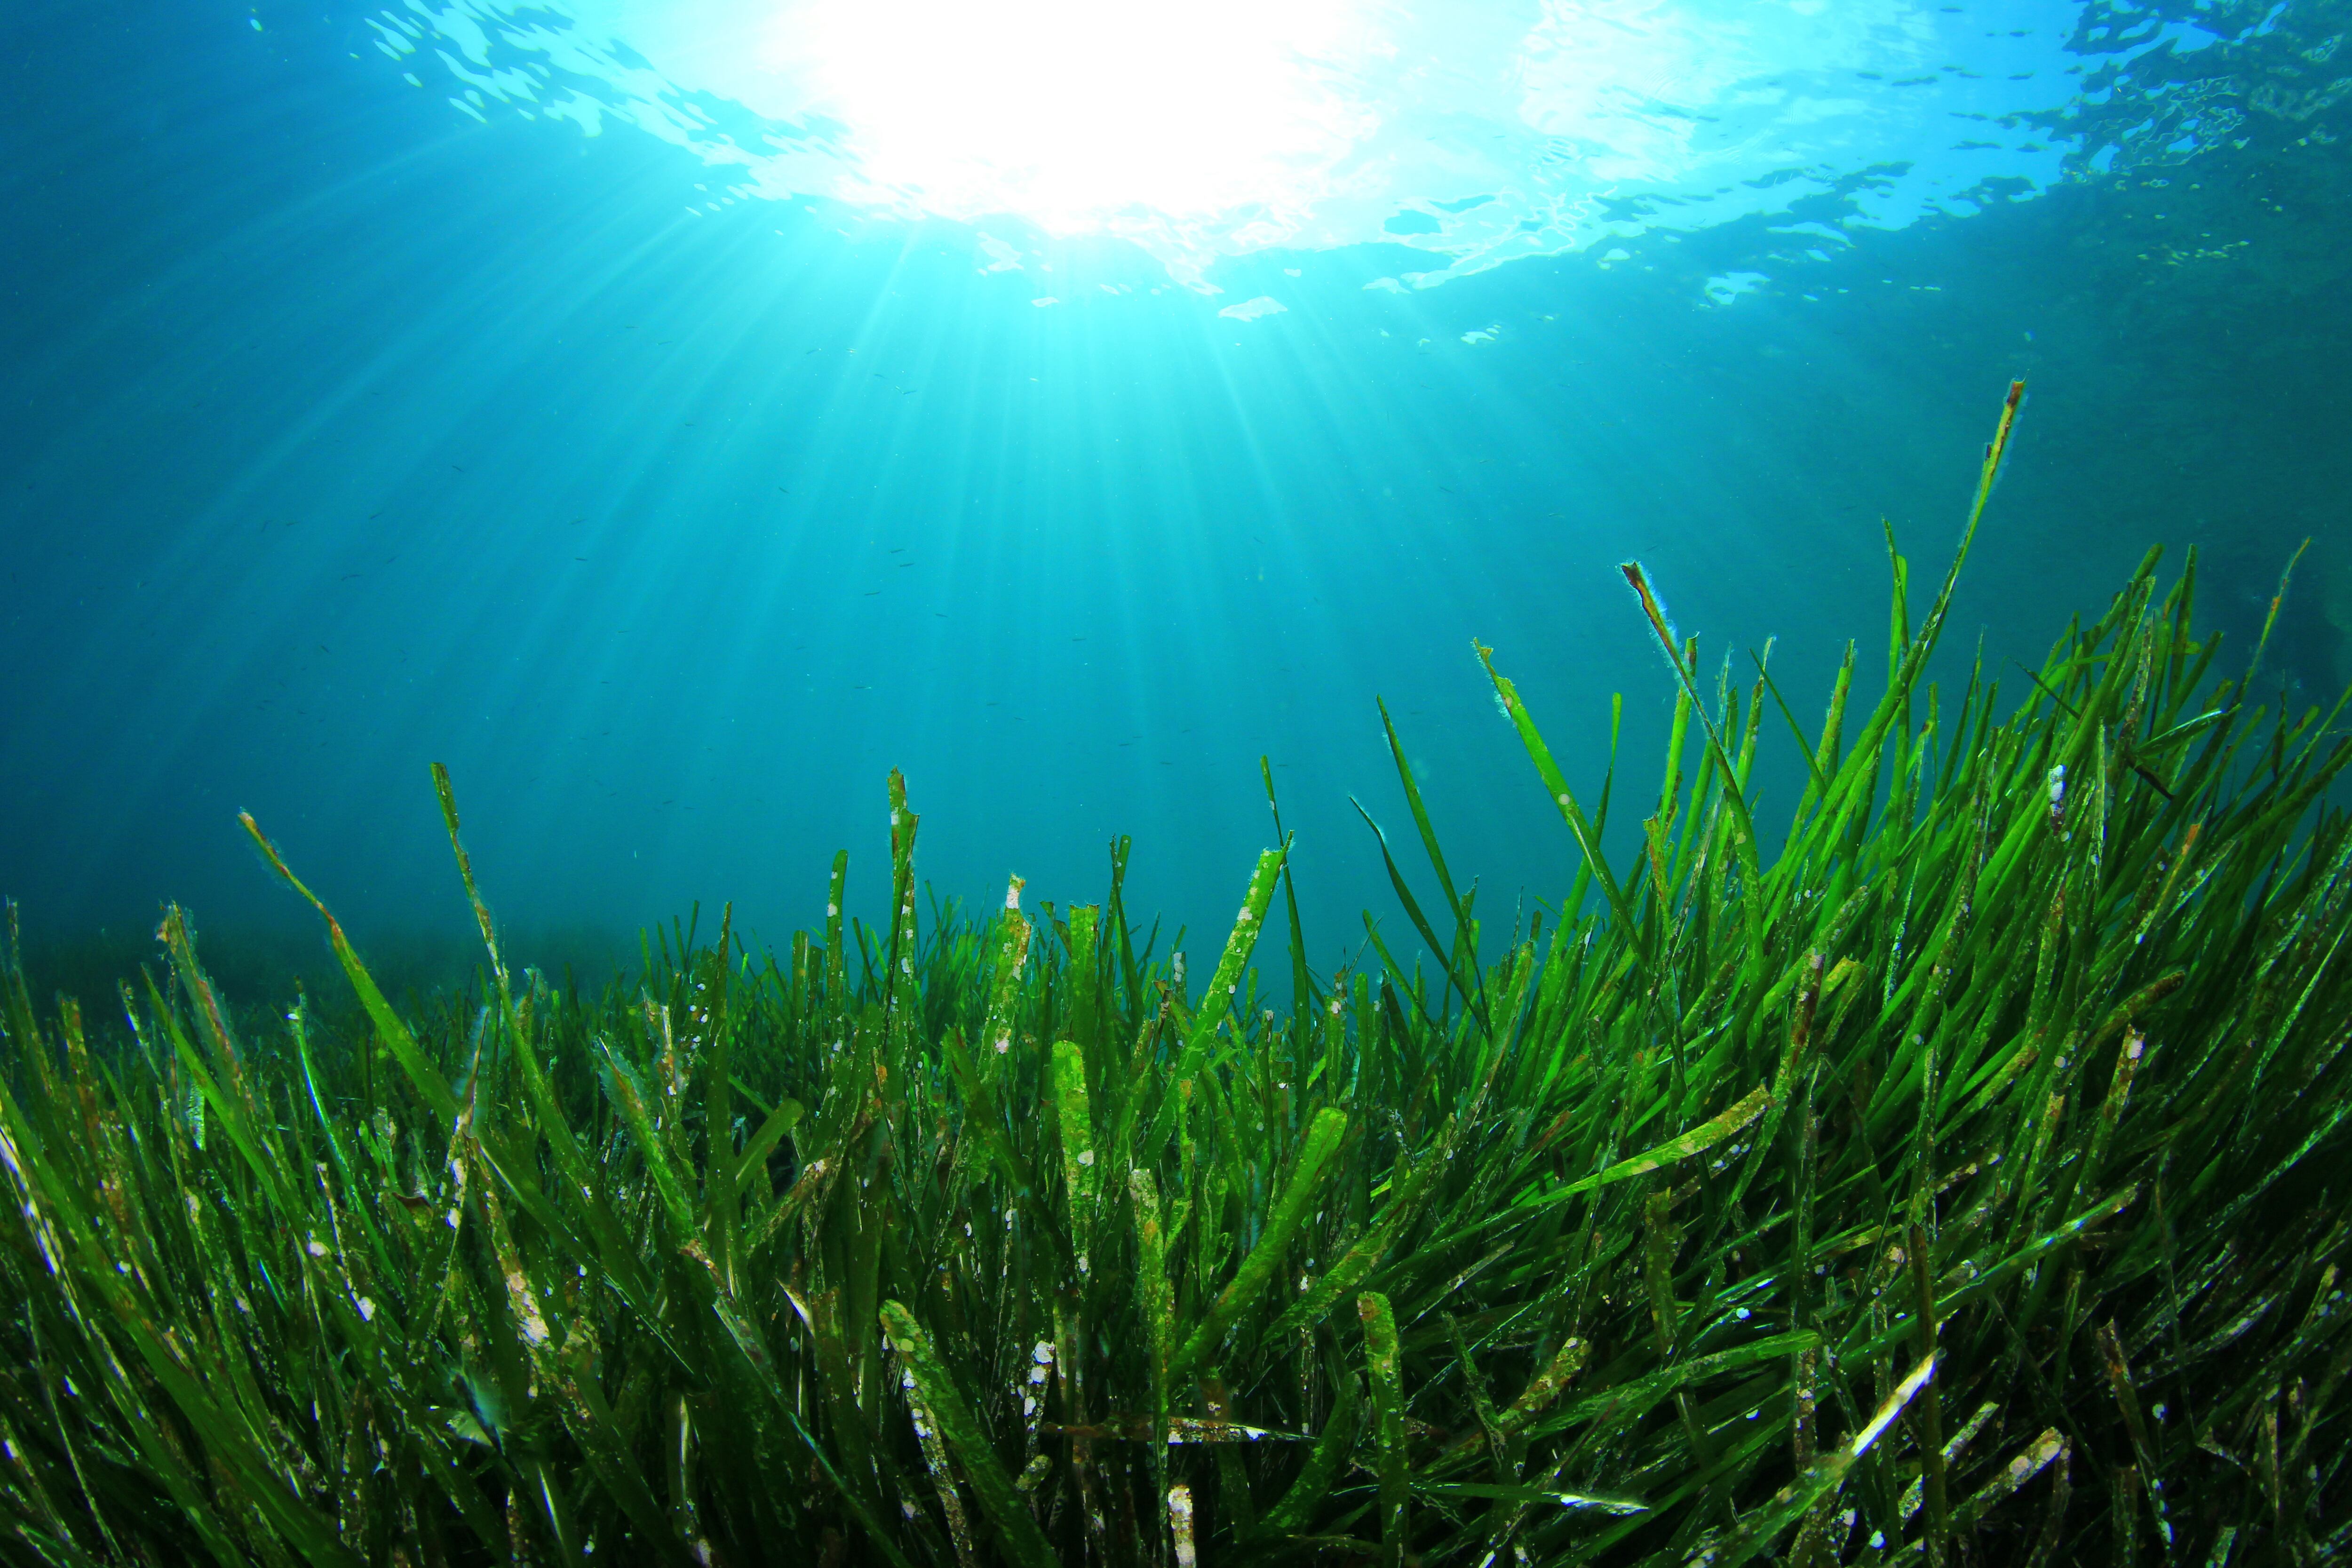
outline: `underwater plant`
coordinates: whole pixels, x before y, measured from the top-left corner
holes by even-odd
[[[1893,542],[1886,688],[1863,713],[1850,645],[1819,731],[1804,733],[1766,668],[1706,688],[1638,566],[1626,567],[1675,684],[1665,782],[1628,864],[1603,858],[1616,769],[1588,811],[1492,650],[1478,653],[1581,858],[1549,932],[1538,915],[1491,953],[1390,726],[1402,785],[1441,899],[1426,907],[1387,863],[1427,960],[1324,977],[1307,968],[1284,847],[1259,856],[1223,953],[1198,990],[1128,915],[1119,839],[1102,905],[917,919],[916,817],[891,775],[889,927],[846,922],[837,856],[824,924],[770,955],[676,930],[649,938],[641,974],[586,997],[505,962],[441,769],[435,783],[486,955],[470,998],[403,1013],[386,1000],[338,923],[247,818],[271,865],[318,910],[359,1003],[349,1032],[304,998],[272,1018],[267,1053],[205,974],[185,914],[166,912],[162,970],[118,996],[128,1036],[101,1037],[69,998],[43,1017],[11,945],[0,1139],[12,1201],[0,1226],[0,1558],[11,1563],[1182,1564],[1294,1562],[1738,1563],[2316,1563],[2352,1549],[2346,1260],[2352,830],[2326,794],[2352,756],[2336,717],[2263,706],[2191,629],[2195,562],[2167,588],[2153,551],[2095,623],[2071,626],[2011,702],[1981,666],[1955,699],[1927,679],[1961,560],[1916,624]],[[1747,789],[1759,744],[1785,725],[1804,759],[1803,795],[1769,860]],[[1288,994],[1261,993],[1253,963],[1269,919],[1287,924]],[[1968,522],[1972,538],[2018,406],[2012,388]]]

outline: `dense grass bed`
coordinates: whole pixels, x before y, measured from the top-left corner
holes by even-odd
[[[845,928],[837,859],[825,923],[773,955],[664,934],[634,979],[586,996],[506,965],[485,910],[486,968],[472,998],[395,1011],[328,916],[358,1007],[239,1012],[206,979],[186,917],[170,910],[154,973],[114,997],[44,1003],[11,965],[0,1131],[11,1201],[0,1228],[0,1557],[11,1563],[2310,1563],[2352,1546],[2345,1297],[2352,836],[2326,791],[2351,755],[2325,714],[2284,712],[2190,630],[2193,570],[2167,585],[2151,557],[2095,625],[2068,628],[2039,672],[1926,686],[1951,578],[1915,625],[1897,557],[1885,691],[1867,702],[1852,654],[1812,735],[1755,662],[1706,677],[1629,568],[1677,708],[1661,788],[1622,774],[1581,802],[1494,658],[1495,687],[1584,858],[1549,926],[1484,931],[1397,756],[1427,870],[1390,866],[1413,929],[1376,935],[1368,973],[1309,973],[1279,847],[1234,872],[1242,912],[1209,973],[1155,954],[1120,900],[1121,841],[1102,905],[919,920],[915,816],[892,778],[890,929]],[[1801,745],[1810,782],[1790,822],[1751,823],[1742,789],[1759,745]],[[1612,867],[1592,851],[1640,812],[1642,852]]]

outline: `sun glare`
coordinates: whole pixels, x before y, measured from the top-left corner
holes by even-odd
[[[776,15],[766,41],[766,68],[801,80],[810,106],[843,124],[864,175],[940,216],[966,218],[1013,211],[1056,233],[1091,233],[1144,215],[1181,224],[1258,205],[1276,210],[1328,190],[1381,121],[1360,79],[1388,51],[1360,0],[1200,0],[1181,7],[1125,0],[806,0]]]
[[[411,0],[415,19],[375,23],[385,53],[412,62],[427,16],[467,115],[487,100],[596,131],[621,122],[694,151],[719,177],[707,208],[740,199],[835,202],[858,216],[984,224],[1002,217],[1055,237],[1105,237],[1135,246],[1182,285],[1213,294],[1221,260],[1279,247],[1303,253],[1372,243],[1411,252],[1380,286],[1420,289],[1521,258],[1612,245],[1652,228],[1692,232],[1830,195],[1857,222],[1890,227],[1969,203],[1989,177],[2042,186],[2063,175],[2060,141],[1951,140],[1955,115],[1981,126],[2042,110],[2067,56],[2046,0],[1981,0],[1966,10],[1923,0]],[[1016,269],[1032,239],[981,234],[989,270]],[[2172,47],[2160,29],[2134,48]],[[1745,290],[1707,289],[1717,305]]]

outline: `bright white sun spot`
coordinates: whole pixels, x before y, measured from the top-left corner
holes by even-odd
[[[804,0],[779,10],[763,32],[761,65],[796,85],[800,102],[845,127],[845,141],[866,179],[907,193],[934,215],[966,219],[1013,212],[1061,235],[1097,232],[1146,212],[1172,222],[1205,219],[1313,186],[1380,124],[1377,109],[1363,100],[1355,78],[1382,47],[1359,0],[1198,0],[1181,8],[1135,0]]]

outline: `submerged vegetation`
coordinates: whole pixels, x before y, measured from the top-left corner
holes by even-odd
[[[1121,839],[1103,905],[918,921],[914,816],[892,776],[890,928],[845,926],[838,858],[824,925],[773,956],[666,935],[635,982],[587,997],[509,966],[478,894],[488,964],[474,999],[401,1016],[319,905],[363,1013],[346,1041],[304,1003],[240,1027],[172,910],[160,972],[116,998],[130,1035],[101,1034],[71,1000],[40,1010],[18,965],[5,997],[0,1557],[13,1563],[1181,1564],[1288,1562],[1794,1563],[2313,1563],[2352,1549],[2345,1048],[2352,1040],[2352,831],[2326,791],[2352,755],[2326,716],[2269,707],[2191,631],[2194,567],[2166,587],[2151,555],[2095,625],[2073,627],[2022,683],[1978,668],[1957,697],[1925,681],[1954,579],[1916,625],[1897,556],[1885,691],[1864,710],[1850,650],[1818,733],[1806,735],[1763,668],[1712,683],[1628,566],[1678,696],[1664,782],[1627,864],[1599,853],[1623,779],[1580,802],[1490,650],[1479,654],[1582,858],[1556,919],[1487,942],[1396,748],[1434,900],[1388,865],[1424,958],[1375,937],[1371,973],[1309,972],[1281,848],[1262,855],[1206,984],[1139,935],[1120,898]],[[1775,857],[1745,791],[1755,756],[1794,731],[1809,782]],[[1251,967],[1287,926],[1288,987],[1269,1005]],[[2017,406],[2013,391],[1979,485],[1972,535]],[[446,775],[436,773],[460,875],[475,892]]]

